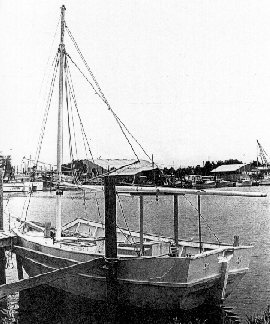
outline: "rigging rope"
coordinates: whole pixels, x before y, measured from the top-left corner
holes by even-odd
[[[121,200],[118,193],[116,191],[117,199],[118,197],[118,202],[120,207],[123,218],[129,233],[131,238],[133,242],[130,241],[128,236],[122,232],[121,228],[118,227],[118,224],[117,226],[120,230],[122,233],[131,244],[135,245],[135,249],[136,247],[136,243],[133,238],[131,234],[131,232],[126,219],[124,212],[123,207],[121,203]]]
[[[122,132],[130,146],[134,154],[137,158],[139,161],[139,159],[132,145],[122,127],[123,124],[112,109],[107,99],[101,89],[93,73],[88,65],[79,48],[74,38],[66,24],[66,29],[76,49],[84,64],[92,78],[98,90],[98,93],[92,83],[87,79],[90,84],[95,91],[107,106],[110,111],[111,111],[117,122]],[[81,72],[77,65],[73,61],[70,56],[69,56],[71,60],[79,70]],[[142,148],[142,147],[138,142],[136,139],[137,144]],[[143,152],[146,153],[144,149],[143,148]],[[146,154],[149,158],[150,158],[148,154]],[[128,133],[131,135],[130,131]],[[133,136],[131,138],[135,139]],[[125,129],[127,130],[126,126]]]
[[[65,76],[65,81],[66,97],[66,105],[67,111],[68,125],[69,141],[70,157],[71,161],[73,161],[74,160],[72,148],[71,130],[70,127],[70,120],[69,105],[68,90],[67,79]],[[72,165],[72,173],[73,171],[73,163]]]
[[[92,162],[94,162],[94,160],[90,146],[85,132],[84,128],[79,112],[75,95],[74,87],[72,81],[72,79],[68,62],[67,60],[67,77],[69,88],[71,92],[71,97],[72,95],[73,100],[77,113],[80,124],[82,135],[84,147],[86,152],[87,152],[86,145],[87,145],[90,155],[92,159]],[[68,54],[67,55],[69,58]]]
[[[220,242],[217,236],[212,229],[208,224],[206,220],[201,213],[200,215],[205,222],[205,223],[209,230],[211,232],[218,242],[220,245]],[[184,197],[197,212],[198,212],[197,206],[196,208],[192,203],[186,196],[187,195],[183,195]]]
[[[66,79],[69,91],[68,90],[69,98],[70,106],[72,121],[73,132],[74,144],[75,148],[76,156],[78,156],[77,144],[76,141],[75,128],[73,114],[72,102],[71,97],[72,99],[72,93],[71,95],[70,89],[68,77],[68,75],[66,72]],[[67,69],[68,71],[68,68]]]
[[[107,100],[104,100],[103,96],[99,93],[98,93],[93,85],[80,69],[77,65],[73,60],[69,54],[67,52],[67,55],[70,59],[71,61],[92,87],[95,92],[105,103],[106,104],[113,115],[121,130],[126,139],[130,146],[134,154],[137,158],[139,161],[139,159],[132,145],[122,127],[122,125],[124,126],[126,130],[127,130],[126,126],[123,124],[119,118],[112,109],[109,104]],[[129,131],[128,132],[141,148],[143,147],[138,143],[138,142],[131,134]],[[144,153],[149,157],[145,152],[145,151],[143,148]]]
[[[55,64],[54,68],[53,77],[51,81],[51,84],[49,94],[47,101],[47,103],[44,115],[43,120],[41,131],[39,138],[38,147],[36,153],[36,155],[35,160],[37,164],[37,160],[38,162],[44,135],[49,112],[52,96],[54,90],[55,78],[56,80],[57,66],[58,68],[60,57],[58,52],[55,58]]]
[[[120,119],[112,109],[108,101],[100,87],[93,73],[88,65],[79,48],[78,45],[75,40],[69,29],[66,24],[66,26],[65,26],[69,36],[71,39],[78,53],[86,67],[94,82],[98,90],[98,92],[94,86],[88,79],[73,60],[72,59],[69,54],[67,54],[71,60],[72,62],[88,82],[91,86],[95,92],[104,102],[112,113],[118,124],[122,132],[126,138],[133,151],[134,155],[135,155],[139,161],[139,159],[133,147],[125,133],[122,128],[122,125],[128,133],[139,146],[147,157],[148,157],[151,162],[151,157],[150,157],[142,146],[137,140],[131,133]],[[156,164],[155,165],[158,167]]]

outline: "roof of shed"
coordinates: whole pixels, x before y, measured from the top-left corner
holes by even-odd
[[[229,172],[233,172],[237,171],[242,167],[246,166],[248,164],[229,164],[227,165],[222,165],[211,171],[213,173],[218,173]]]

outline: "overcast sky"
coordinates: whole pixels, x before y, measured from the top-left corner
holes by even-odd
[[[215,161],[233,158],[246,162],[257,159],[256,139],[260,142],[270,157],[270,1],[231,0],[193,1],[124,0],[70,1],[20,1],[0,0],[0,15],[1,105],[0,150],[4,154],[11,154],[15,165],[19,164],[23,156],[35,156],[49,88],[53,59],[58,47],[60,36],[59,24],[60,8],[63,3],[66,7],[66,23],[113,110],[150,156],[158,162],[179,166],[202,164],[207,160]],[[108,109],[94,93],[89,84],[82,85],[83,79],[70,62],[78,107],[94,158],[134,158],[133,153]],[[53,164],[56,159],[56,133],[57,97],[53,97],[44,139],[40,160]],[[78,65],[84,68],[74,50],[70,38],[65,34],[66,50]],[[148,158],[134,145],[140,158]],[[58,92],[57,82],[54,94]],[[77,158],[84,158],[79,152]]]

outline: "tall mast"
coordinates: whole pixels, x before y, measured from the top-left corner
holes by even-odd
[[[64,4],[61,8],[61,32],[59,49],[60,55],[60,60],[59,83],[59,98],[58,117],[58,121],[57,144],[57,171],[58,185],[61,181],[61,169],[63,154],[63,66],[65,49],[64,42],[65,17],[65,8]],[[61,238],[61,201],[62,191],[56,191],[57,196],[56,217],[56,240]]]

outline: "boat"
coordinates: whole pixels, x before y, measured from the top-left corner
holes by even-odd
[[[216,179],[216,188],[228,187],[232,187],[235,186],[233,182],[227,180],[221,179]]]
[[[36,179],[35,179],[29,175],[22,173],[15,173],[15,167],[12,167],[11,162],[11,157],[9,156],[0,156],[4,162],[3,169],[4,169],[3,182],[3,192],[25,192],[42,191],[43,189],[43,181]]]
[[[189,183],[191,188],[201,189],[214,188],[216,187],[216,183],[214,179],[215,178],[210,176],[194,175],[187,175],[186,178],[187,183]]]
[[[17,239],[12,251],[16,254],[19,281],[14,284],[7,284],[0,287],[0,296],[9,293],[42,284],[46,284],[89,299],[153,309],[192,309],[203,304],[220,304],[232,291],[249,269],[252,246],[240,246],[237,236],[232,244],[216,242],[212,243],[202,241],[201,222],[201,199],[206,195],[258,197],[266,197],[265,193],[253,192],[206,190],[161,187],[115,186],[116,171],[109,172],[103,176],[104,184],[98,186],[64,183],[61,178],[62,152],[62,124],[61,120],[63,105],[62,95],[63,77],[63,61],[66,54],[64,45],[65,17],[65,7],[61,6],[61,39],[59,47],[60,63],[59,90],[57,159],[58,186],[56,190],[56,227],[52,227],[50,222],[38,223],[15,216],[10,226]],[[73,187],[98,192],[104,196],[105,213],[103,222],[97,222],[90,219],[78,218],[62,226],[62,193],[61,186]],[[145,232],[143,225],[145,196],[155,199],[163,195],[173,197],[174,238]],[[180,239],[178,231],[179,223],[178,215],[179,199],[187,195],[196,195],[198,203],[198,240],[185,241]],[[138,200],[139,209],[140,231],[134,231],[116,226],[116,198],[123,195]],[[30,278],[23,279],[23,268]]]
[[[250,177],[244,177],[246,178],[242,178],[237,181],[236,182],[236,187],[246,187],[253,186],[253,182],[252,179],[248,178]]]

